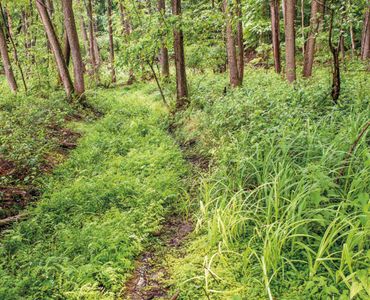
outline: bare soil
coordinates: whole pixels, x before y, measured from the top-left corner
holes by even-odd
[[[166,260],[166,254],[177,252],[181,252],[181,247],[184,243],[189,233],[193,230],[193,226],[191,222],[183,219],[181,216],[175,215],[168,218],[163,225],[161,231],[157,233],[155,237],[156,241],[152,247],[151,247],[138,258],[136,262],[136,267],[131,279],[126,282],[122,299],[133,300],[168,299],[176,299],[179,294],[169,295],[170,287],[167,282],[169,278],[168,269],[168,263]]]
[[[36,201],[40,194],[39,188],[33,185],[26,185],[22,184],[25,177],[29,175],[30,171],[25,167],[14,162],[0,155],[0,178],[5,179],[3,182],[14,182],[14,184],[6,185],[0,185],[0,220],[8,218],[16,215],[29,204]],[[55,152],[48,153],[43,162],[39,167],[38,173],[41,175],[44,174],[51,173],[54,168],[63,161],[64,161],[69,151],[75,148],[77,140],[81,135],[66,128],[63,128],[53,124],[48,126],[48,136],[56,141],[57,146]]]

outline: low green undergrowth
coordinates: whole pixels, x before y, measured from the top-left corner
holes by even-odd
[[[120,294],[124,281],[133,268],[134,259],[148,242],[150,234],[158,229],[163,218],[169,210],[173,210],[180,202],[180,195],[183,183],[182,178],[187,171],[179,149],[167,133],[166,113],[158,102],[152,101],[150,97],[134,90],[129,93],[116,90],[110,90],[88,95],[94,105],[105,113],[104,117],[94,123],[76,123],[74,129],[84,133],[78,146],[71,154],[69,159],[54,171],[53,176],[45,181],[46,191],[37,206],[31,210],[29,219],[20,223],[5,234],[0,243],[0,299],[114,299]]]
[[[28,96],[23,94],[13,95],[3,92],[0,97],[0,159],[6,160],[15,166],[16,171],[6,176],[5,174],[0,177],[0,185],[28,184],[32,184],[34,180],[40,173],[40,166],[45,162],[47,154],[53,151],[59,146],[57,136],[53,134],[53,129],[61,128],[65,123],[65,119],[73,116],[74,108],[65,101],[64,93],[60,92],[54,91],[50,97],[45,94],[38,94],[34,93]],[[23,175],[27,172],[27,176],[21,176],[17,177],[15,173],[23,173],[17,175]]]
[[[196,144],[191,151],[208,158],[213,168],[201,178],[198,200],[196,233],[185,257],[173,260],[173,281],[181,293],[182,299],[370,299],[370,226],[369,177],[370,156],[366,132],[346,162],[346,155],[361,131],[369,120],[369,108],[370,82],[368,74],[348,72],[343,75],[342,95],[338,105],[333,105],[330,99],[330,80],[325,70],[318,71],[313,80],[290,85],[278,76],[269,71],[247,70],[244,86],[223,96],[225,78],[203,76],[192,86],[193,106],[179,118],[180,129],[176,134],[183,144]]]

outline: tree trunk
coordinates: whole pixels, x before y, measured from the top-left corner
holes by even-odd
[[[355,47],[356,49],[355,42],[355,36],[353,28],[353,25],[351,21],[350,26],[350,31],[351,47],[351,57],[354,58],[355,52]]]
[[[71,50],[69,41],[68,36],[66,29],[65,28],[64,37],[64,44],[63,53],[67,67],[69,66],[70,62]]]
[[[286,74],[287,80],[291,83],[296,80],[296,62],[295,55],[296,51],[295,34],[295,16],[296,0],[285,0],[285,32],[286,54]]]
[[[100,50],[99,45],[97,39],[98,26],[97,25],[97,20],[94,20],[94,32],[93,30],[94,36],[94,47],[96,62],[98,69],[99,69],[101,63]]]
[[[332,100],[336,103],[337,103],[340,95],[341,87],[340,65],[339,57],[340,43],[341,38],[342,40],[343,32],[341,31],[339,39],[338,46],[335,47],[333,44],[333,28],[334,14],[334,10],[332,10],[331,15],[329,34],[329,47],[331,51],[333,59],[332,81],[332,93],[331,91]]]
[[[88,0],[87,5],[88,22],[89,40],[89,46],[90,60],[92,72],[91,73],[95,78],[98,82],[98,69],[95,46],[94,24],[92,8],[92,0]]]
[[[188,93],[186,73],[185,64],[184,45],[183,40],[183,33],[181,29],[175,28],[173,33],[174,35],[174,49],[175,57],[176,75],[177,97],[176,107],[178,111],[187,107],[188,103]],[[181,16],[181,0],[172,0],[172,11],[173,15],[177,16]]]
[[[160,55],[161,71],[163,77],[168,77],[170,74],[169,67],[169,63],[168,50],[163,40],[162,42],[162,46],[160,51]],[[163,19],[165,16],[165,0],[158,0],[158,10],[162,17]]]
[[[85,93],[84,75],[83,76],[84,70],[81,52],[76,26],[74,14],[72,4],[72,0],[63,0],[62,2],[64,18],[64,23],[70,47],[71,54],[73,62],[74,76],[74,87],[75,91],[78,96],[82,96]]]
[[[108,18],[109,41],[109,47],[111,70],[111,82],[114,83],[116,82],[116,78],[115,65],[114,60],[115,62],[114,43],[113,35],[112,18],[112,0],[108,0],[108,6],[107,10]]]
[[[361,54],[361,59],[364,60],[370,58],[370,1],[368,0],[367,3],[367,9],[366,9],[364,22],[362,35]]]
[[[301,0],[301,36],[303,45],[302,46],[302,52],[303,58],[305,55],[305,23],[304,4],[304,0]],[[314,1],[316,0],[312,0]]]
[[[244,76],[244,45],[243,32],[242,13],[242,9],[241,0],[237,0],[237,8],[236,6],[237,12],[238,21],[237,26],[237,37],[238,57],[237,61],[238,67],[238,74],[240,83],[238,84],[242,85]]]
[[[340,42],[339,40],[340,46],[340,50],[342,58],[342,61],[344,64],[345,60],[345,44],[344,37],[343,33],[340,37]]]
[[[323,12],[323,6],[321,2],[323,0],[312,0],[311,9],[311,15],[310,28],[311,28],[307,42],[306,47],[304,59],[303,76],[307,78],[312,76],[312,72],[314,59],[315,50],[316,38],[322,18]]]
[[[238,72],[237,59],[235,42],[235,38],[233,32],[231,14],[229,9],[228,2],[227,0],[223,0],[223,11],[225,16],[226,24],[226,37],[227,51],[229,70],[230,83],[232,87],[235,87],[240,86],[240,81]]]
[[[88,36],[86,28],[86,26],[83,14],[82,15],[81,11],[79,12],[80,18],[80,30],[83,42],[85,53],[89,54],[89,43]],[[80,9],[82,9],[80,0],[77,1],[77,2]],[[84,73],[86,70],[86,68],[84,64]]]
[[[5,32],[4,30],[5,26],[4,22],[0,19],[0,50],[4,69],[6,78],[8,82],[10,88],[12,92],[16,93],[17,91],[17,84],[14,75],[10,60],[6,41]]]
[[[119,5],[121,21],[122,25],[122,31],[123,35],[127,38],[131,35],[132,31],[132,28],[129,17],[128,16],[126,13],[125,8],[121,2]],[[134,83],[136,79],[134,72],[132,68],[130,68],[129,71],[129,77],[126,83],[128,85],[130,85]]]
[[[12,18],[10,12],[10,11],[6,6],[6,12],[8,23],[8,34],[9,40],[12,46],[13,50],[14,59],[20,73],[22,82],[25,90],[27,92],[28,90],[24,75],[23,69],[20,62],[16,45],[13,38],[14,34],[14,32],[12,29]],[[4,31],[4,35],[6,36],[6,34]],[[1,12],[4,14],[4,11]],[[1,2],[0,0],[0,4],[1,6]]]
[[[60,76],[62,81],[68,98],[71,99],[72,94],[74,90],[70,75],[64,59],[62,51],[61,46],[56,35],[53,25],[51,21],[44,1],[42,0],[36,0],[36,6],[47,34],[48,39],[50,43],[53,54],[56,61]]]
[[[271,21],[272,29],[272,38],[273,52],[275,69],[276,73],[281,73],[281,64],[280,43],[280,17],[279,0],[270,0]]]

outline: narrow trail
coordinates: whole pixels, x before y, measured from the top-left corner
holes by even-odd
[[[160,299],[177,300],[180,294],[180,291],[170,293],[171,287],[168,282],[170,275],[168,272],[169,268],[167,259],[169,255],[177,257],[185,253],[184,247],[189,235],[194,230],[194,225],[191,220],[186,220],[182,215],[174,214],[166,218],[162,225],[161,229],[154,237],[154,243],[144,252],[139,257],[136,261],[135,269],[131,277],[125,284],[122,299],[129,300],[143,300]],[[192,168],[200,172],[204,172],[210,168],[210,160],[195,153],[192,150],[197,141],[193,140],[187,143],[179,145],[185,159]],[[175,138],[174,133],[174,129],[170,127],[168,134]]]
[[[166,281],[169,279],[168,268],[168,263],[166,260],[166,256],[176,251],[175,255],[181,254],[181,248],[186,240],[188,234],[192,231],[193,227],[192,223],[178,215],[173,215],[166,220],[160,232],[156,235],[154,244],[143,253],[139,257],[136,262],[136,267],[130,280],[125,283],[125,291],[122,299],[133,300],[168,299],[176,299],[178,294],[170,295],[169,292],[170,287]]]

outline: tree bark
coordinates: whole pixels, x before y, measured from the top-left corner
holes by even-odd
[[[242,85],[244,76],[244,45],[243,32],[242,13],[242,9],[241,0],[237,0],[236,3],[237,7],[236,8],[238,20],[237,27],[237,41],[238,53],[237,60],[238,68],[239,84]]]
[[[332,81],[332,93],[331,91],[332,100],[336,103],[337,103],[340,95],[341,89],[341,83],[340,64],[339,57],[340,41],[342,38],[343,33],[341,31],[339,39],[338,46],[334,46],[333,43],[333,26],[334,14],[334,10],[332,10],[331,15],[329,34],[329,47],[331,51],[333,59]]]
[[[367,8],[365,14],[363,29],[362,34],[361,54],[361,59],[364,60],[370,58],[370,1],[368,0],[367,3]]]
[[[63,53],[67,67],[69,66],[70,62],[71,50],[69,41],[67,32],[65,29],[64,36],[64,42]]]
[[[12,92],[15,93],[17,92],[17,85],[13,71],[9,57],[8,49],[6,41],[5,32],[3,29],[5,28],[5,24],[0,18],[0,50],[4,69],[6,78],[8,82],[8,84]]]
[[[225,16],[226,26],[226,39],[227,51],[229,70],[230,83],[232,87],[235,87],[240,86],[240,80],[238,72],[237,59],[235,42],[235,38],[233,33],[232,22],[232,15],[231,15],[227,0],[223,0],[223,11]]]
[[[173,33],[174,35],[174,49],[175,57],[176,75],[177,97],[176,106],[177,110],[181,110],[185,108],[188,104],[188,91],[186,74],[185,61],[184,48],[183,37],[183,33],[181,29],[175,28]],[[172,0],[172,11],[173,15],[181,17],[181,0]]]
[[[85,91],[84,74],[84,69],[79,40],[77,32],[74,14],[72,4],[72,0],[63,0],[62,2],[64,18],[64,23],[69,44],[73,63],[74,75],[74,88],[75,92],[78,96],[82,96]]]
[[[12,46],[13,50],[14,59],[20,73],[22,82],[25,90],[27,92],[28,90],[24,75],[23,69],[20,62],[16,45],[13,38],[14,32],[12,29],[12,18],[10,12],[10,11],[7,7],[5,8],[8,22],[8,34],[9,40]],[[3,20],[5,24],[5,21],[4,10],[2,10]],[[4,36],[6,36],[6,34],[4,31]],[[1,2],[0,0],[0,4],[1,6]],[[6,27],[3,28],[6,29]]]
[[[355,47],[356,49],[355,43],[356,45],[355,40],[355,36],[353,28],[353,25],[351,21],[350,26],[350,31],[351,47],[351,57],[353,58],[355,54]]]
[[[296,0],[285,0],[285,32],[286,54],[286,74],[287,80],[291,83],[296,80],[296,60],[295,56],[296,52],[295,29],[295,18]]]
[[[36,6],[48,37],[51,47],[59,72],[66,94],[70,100],[74,91],[74,90],[70,75],[62,52],[61,46],[55,32],[53,25],[51,21],[44,1],[42,0],[36,0]]]
[[[112,0],[107,0],[108,8],[107,7],[108,20],[109,40],[109,47],[111,75],[111,82],[114,83],[116,82],[115,62],[114,43],[113,33],[112,20]]]
[[[87,5],[88,22],[89,40],[89,46],[90,60],[92,72],[91,73],[95,78],[98,82],[98,68],[95,45],[94,24],[92,8],[92,0],[88,0]]]
[[[276,73],[281,73],[281,63],[280,42],[280,17],[279,0],[270,0],[271,21],[272,29],[272,42],[273,48],[274,64]]]
[[[323,10],[323,6],[321,2],[323,0],[312,0],[311,9],[310,33],[307,41],[306,46],[305,54],[304,58],[303,77],[307,78],[312,76],[312,72],[314,59],[316,39],[316,36],[318,32],[320,24],[322,20]]]
[[[168,77],[170,74],[169,67],[169,63],[168,50],[163,40],[162,41],[162,46],[160,50],[160,56],[161,72],[163,77]],[[162,17],[163,19],[165,16],[165,0],[158,0],[158,10]]]

